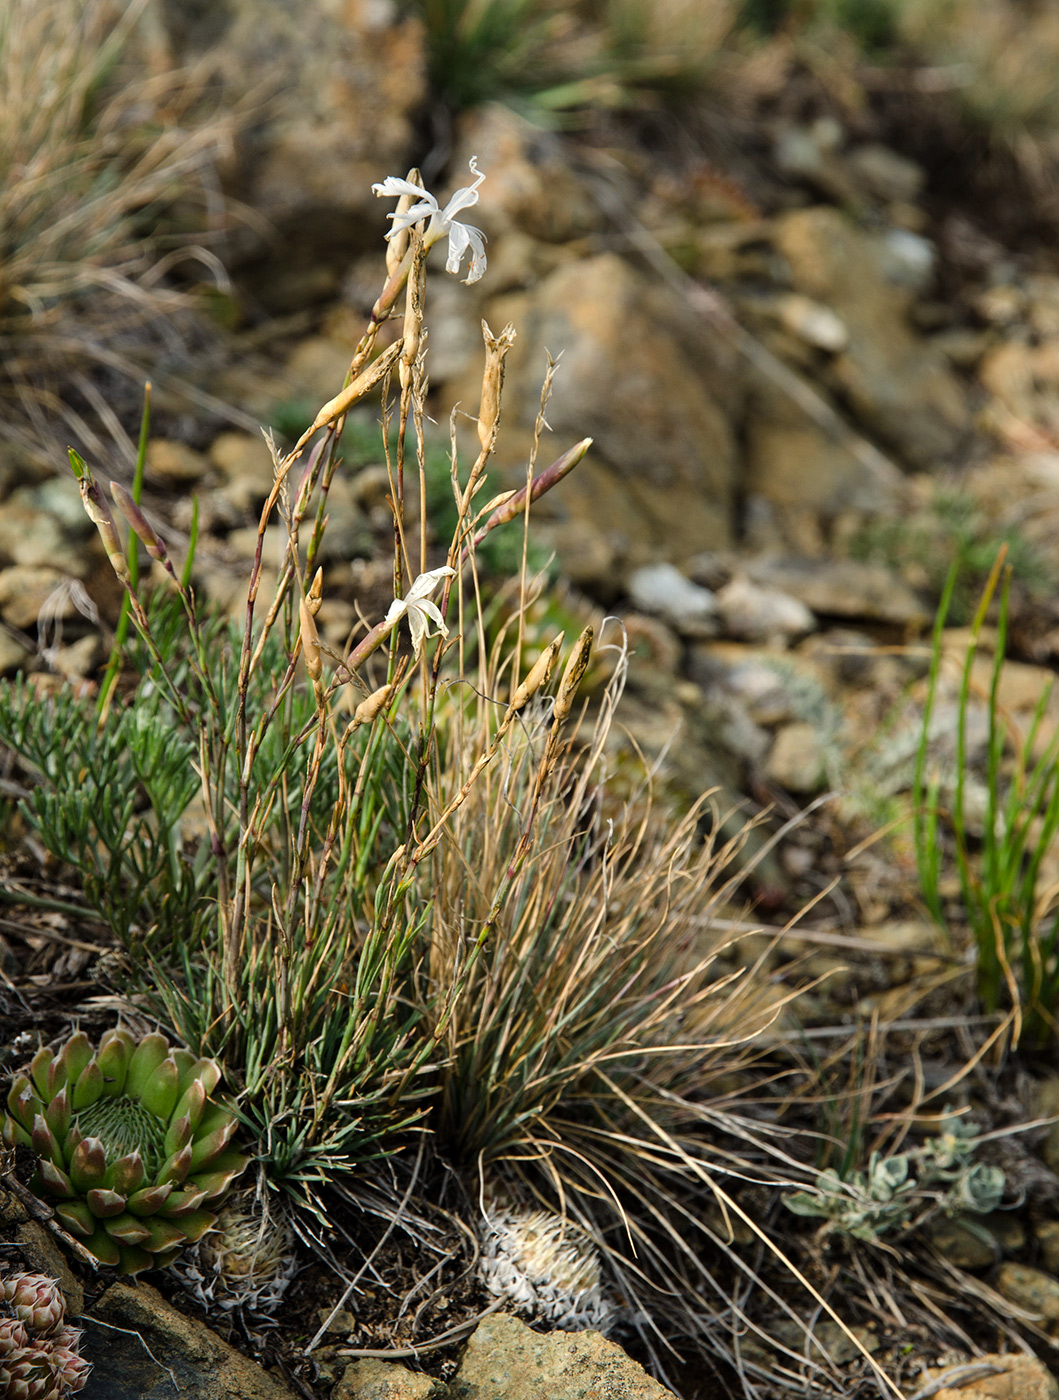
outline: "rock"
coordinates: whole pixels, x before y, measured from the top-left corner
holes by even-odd
[[[843,1366],[862,1357],[864,1353],[874,1354],[880,1350],[880,1338],[865,1326],[851,1327],[852,1338],[831,1318],[823,1318],[815,1321],[811,1330],[811,1343],[804,1329],[788,1319],[772,1329],[776,1339],[801,1355],[807,1355],[813,1360],[822,1358],[837,1366]]]
[[[815,614],[898,624],[913,630],[924,628],[930,617],[917,596],[895,572],[882,565],[869,564],[847,559],[811,559],[765,557],[747,561],[746,572],[751,581],[763,587],[775,588],[799,600]]]
[[[69,680],[86,679],[92,675],[103,658],[102,640],[98,633],[92,632],[72,643],[57,647],[49,647],[45,654],[48,662],[58,674]]]
[[[64,533],[71,539],[81,539],[91,537],[95,532],[95,528],[84,509],[77,483],[72,473],[68,472],[60,476],[52,477],[32,486],[24,485],[11,492],[9,498],[12,504],[44,510],[58,521]]]
[[[159,478],[170,484],[188,484],[200,481],[210,468],[206,457],[183,442],[154,438],[149,444],[146,459],[146,471],[148,479]]]
[[[827,784],[827,757],[824,745],[813,726],[806,721],[797,721],[779,728],[766,764],[766,777],[792,794],[809,796],[816,793]]]
[[[717,604],[713,593],[689,580],[672,564],[662,563],[643,567],[634,571],[628,581],[629,595],[635,606],[643,612],[660,617],[681,633],[700,637],[712,635],[715,630]]]
[[[986,1269],[995,1262],[998,1252],[996,1243],[981,1226],[976,1227],[964,1221],[942,1217],[932,1223],[927,1232],[933,1246],[946,1261],[960,1269]]]
[[[908,320],[911,292],[887,281],[886,261],[875,241],[838,210],[821,206],[784,215],[775,225],[775,245],[789,263],[794,290],[828,304],[849,330],[849,345],[833,362],[834,384],[863,424],[914,464],[930,465],[953,451],[970,425],[964,391],[940,352],[914,334]]]
[[[1036,1116],[1045,1118],[1052,1117],[1059,1119],[1059,1078],[1053,1077],[1042,1081],[1037,1085],[1034,1110]],[[1040,1150],[1041,1156],[1049,1169],[1059,1175],[1059,1120],[1049,1127],[1043,1144]]]
[[[926,181],[926,173],[921,166],[888,147],[878,143],[864,143],[851,150],[846,157],[846,162],[860,186],[876,197],[887,202],[914,203],[918,198]]]
[[[274,463],[268,447],[263,437],[234,432],[224,432],[215,439],[209,450],[209,457],[223,479],[221,494],[241,512],[259,509],[271,490],[274,480]]]
[[[584,181],[575,174],[555,134],[524,119],[505,105],[491,102],[467,114],[463,121],[459,151],[453,162],[454,184],[463,184],[469,158],[475,155],[479,168],[487,173],[472,222],[481,224],[491,238],[515,232],[546,243],[560,243],[584,236],[599,226],[603,218]]]
[[[0,569],[0,618],[10,626],[20,629],[32,629],[44,609],[51,609],[52,616],[67,619],[77,614],[69,589],[70,579],[67,574],[51,567],[23,565]]]
[[[331,1400],[428,1400],[433,1395],[440,1395],[446,1388],[426,1375],[411,1372],[401,1365],[369,1358],[356,1361],[348,1366],[332,1392]]]
[[[979,378],[984,386],[1010,414],[1028,424],[1048,428],[1054,424],[1059,413],[1059,339],[1049,339],[1035,346],[1012,338],[1002,343],[984,357],[979,368]]]
[[[1001,1265],[996,1274],[995,1285],[1000,1294],[1017,1307],[1032,1315],[1033,1319],[1048,1330],[1053,1330],[1059,1323],[1059,1280],[1040,1270],[1021,1264],[1008,1262]]]
[[[4,629],[0,627],[0,675],[10,675],[22,667],[32,653]]]
[[[571,1400],[664,1400],[673,1393],[652,1378],[616,1344],[596,1332],[537,1334],[514,1316],[497,1314],[481,1322],[469,1341],[460,1369],[450,1389],[455,1400]]]
[[[1041,1255],[1041,1259],[1047,1271],[1053,1275],[1059,1274],[1059,1220],[1048,1220],[1037,1223],[1034,1231]]]
[[[554,550],[563,577],[577,588],[595,590],[609,597],[620,591],[622,580],[617,565],[615,546],[605,532],[596,528],[590,520],[579,518],[542,522],[536,536],[545,547]]]
[[[918,295],[926,291],[934,281],[937,258],[935,246],[928,239],[904,229],[894,229],[886,232],[879,241],[879,265],[887,282],[894,286],[905,288]]]
[[[616,255],[608,253],[558,267],[534,291],[501,298],[486,307],[486,318],[494,328],[511,321],[518,327],[518,339],[506,365],[505,414],[499,465],[508,469],[512,484],[522,484],[525,448],[539,409],[545,350],[562,355],[547,413],[558,452],[587,435],[595,440],[586,460],[538,507],[543,517],[588,519],[627,563],[635,567],[664,557],[674,561],[731,542],[738,466],[737,444],[730,420],[742,392],[734,370],[721,357],[715,339],[672,291],[656,285]],[[446,392],[466,404],[476,404],[481,390],[479,365]],[[550,444],[542,449],[542,465],[549,460]]]
[[[84,552],[73,548],[59,520],[46,510],[11,500],[0,505],[0,562],[31,567],[47,567],[60,560],[70,574],[82,577],[88,572],[88,562]]]
[[[827,306],[797,293],[790,293],[778,299],[775,309],[778,319],[785,328],[807,344],[830,353],[836,353],[846,348],[849,338],[848,329],[838,316]]]
[[[341,390],[355,347],[325,336],[316,336],[299,341],[286,362],[285,376],[293,396],[305,398],[312,407],[312,413]],[[312,419],[311,415],[304,426],[308,427]]]
[[[224,5],[187,4],[182,0],[153,0],[168,37],[170,66],[178,67],[206,54],[224,91],[227,108],[252,98],[254,123],[246,123],[227,174],[227,186],[255,211],[255,221],[232,236],[233,253],[253,279],[258,299],[271,311],[293,310],[335,293],[344,267],[384,232],[386,208],[373,195],[370,184],[392,174],[404,176],[411,161],[415,139],[414,124],[426,96],[423,22],[390,0],[303,0],[294,7],[285,0],[227,0]],[[282,81],[270,84],[267,103],[260,99],[261,81],[268,75],[282,75]]]
[[[204,1400],[294,1400],[291,1390],[219,1338],[203,1324],[175,1310],[149,1285],[112,1284],[83,1319],[85,1334],[81,1346],[82,1355],[93,1363],[93,1370],[81,1394],[82,1400],[169,1400],[176,1392]]]
[[[920,1378],[926,1387],[948,1377],[953,1383],[929,1392],[933,1400],[1059,1400],[1059,1384],[1041,1361],[1032,1356],[987,1354],[963,1365],[945,1368],[931,1368]],[[993,1368],[991,1375],[986,1368]]]
[[[742,575],[737,575],[716,594],[716,607],[720,614],[727,635],[740,640],[782,644],[813,630],[815,622],[812,612],[799,600],[777,589],[757,585]]]

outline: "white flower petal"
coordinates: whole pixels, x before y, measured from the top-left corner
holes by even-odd
[[[421,198],[431,198],[422,187],[402,178],[391,176],[380,182],[372,185],[372,190],[379,198],[400,196],[406,194]]]
[[[460,223],[453,223],[449,232],[449,243],[446,270],[453,274],[458,274],[465,253],[470,252],[470,264],[465,284],[470,284],[480,279],[486,268],[486,259],[484,247],[485,239],[481,231],[473,226]]]
[[[391,627],[397,623],[401,617],[408,609],[408,601],[405,597],[401,599],[395,599],[390,605],[385,618],[384,622]]]
[[[455,576],[455,570],[448,566],[442,566],[433,570],[420,574],[411,585],[406,596],[406,600],[415,600],[428,597],[441,580],[446,577]]]

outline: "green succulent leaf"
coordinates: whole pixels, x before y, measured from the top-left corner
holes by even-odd
[[[164,1151],[169,1158],[177,1153],[191,1141],[193,1130],[191,1119],[187,1113],[182,1116],[173,1120],[166,1134],[164,1142]]]
[[[156,1178],[159,1185],[171,1183],[175,1185],[181,1185],[187,1177],[193,1162],[193,1145],[189,1143],[169,1157]]]
[[[143,1222],[148,1232],[147,1237],[142,1241],[143,1247],[152,1253],[172,1249],[187,1242],[191,1239],[185,1228],[185,1222],[176,1223],[165,1220],[157,1216],[144,1218]]]
[[[107,1234],[121,1245],[128,1246],[138,1246],[151,1237],[150,1228],[143,1220],[127,1212],[123,1212],[107,1220],[104,1227]]]
[[[162,1217],[169,1219],[180,1219],[199,1209],[207,1197],[207,1192],[199,1188],[190,1190],[174,1191],[159,1212]]]
[[[83,1194],[102,1185],[105,1177],[106,1169],[105,1149],[100,1139],[93,1137],[85,1137],[72,1152],[70,1163],[70,1179],[77,1190]]]
[[[197,1135],[194,1142],[190,1164],[190,1170],[195,1172],[212,1164],[228,1144],[236,1131],[237,1123],[234,1118],[229,1117],[227,1121],[205,1135]]]
[[[179,1225],[186,1239],[193,1243],[198,1241],[216,1222],[216,1213],[205,1209],[200,1209],[180,1218]]]
[[[41,1099],[47,1099],[51,1097],[48,1082],[48,1073],[54,1057],[52,1051],[46,1047],[41,1047],[34,1056],[30,1068],[30,1077]]]
[[[47,1158],[39,1160],[38,1169],[42,1184],[47,1193],[62,1199],[73,1198],[77,1193],[67,1173],[53,1165]]]
[[[32,1132],[34,1117],[44,1112],[44,1103],[34,1094],[32,1082],[25,1075],[20,1075],[15,1080],[8,1095],[7,1102],[8,1112],[24,1130],[28,1135]]]
[[[166,1183],[159,1185],[154,1185],[137,1191],[128,1199],[128,1207],[131,1212],[137,1215],[146,1216],[156,1214],[164,1205],[174,1188],[172,1183]]]
[[[76,1032],[65,1044],[60,1054],[67,1073],[67,1083],[71,1085],[76,1083],[93,1057],[92,1046],[87,1036],[82,1032]]]
[[[121,1256],[118,1242],[111,1237],[101,1223],[85,1242],[85,1247],[102,1263],[110,1267],[115,1267],[119,1265]]]
[[[145,1095],[152,1093],[152,1084],[168,1054],[168,1044],[162,1035],[155,1033],[144,1037],[134,1050],[129,1063],[125,1092],[130,1098],[145,1102]],[[175,1063],[172,1068],[172,1102],[167,1113],[158,1113],[157,1116],[167,1118],[175,1105],[176,1096],[177,1074]]]
[[[127,1198],[140,1189],[146,1179],[146,1171],[140,1151],[135,1151],[118,1159],[108,1168],[104,1183]]]
[[[125,1212],[126,1204],[126,1198],[120,1193],[104,1187],[89,1190],[86,1194],[86,1200],[93,1215],[100,1219],[108,1219],[116,1217]]]
[[[103,1080],[103,1095],[110,1097],[117,1097],[124,1093],[132,1046],[131,1038],[125,1033],[116,1031],[107,1033],[101,1041],[97,1059]]]
[[[49,1129],[57,1141],[65,1138],[70,1128],[72,1121],[72,1110],[70,1105],[67,1087],[65,1085],[47,1107],[45,1112],[45,1116]]]
[[[56,1216],[70,1233],[84,1240],[90,1237],[98,1227],[98,1222],[83,1199],[76,1199],[60,1203],[55,1208]]]
[[[167,1056],[155,1066],[139,1094],[140,1104],[164,1123],[168,1123],[177,1104],[177,1064],[172,1056]],[[126,1089],[130,1089],[130,1096],[136,1096],[133,1090],[136,1060],[141,1051],[137,1050],[129,1069],[129,1078],[126,1082]]]
[[[52,1164],[60,1168],[65,1164],[60,1147],[53,1134],[43,1114],[38,1114],[34,1120],[31,1137],[33,1150],[37,1153],[39,1158],[50,1160]]]
[[[105,1087],[103,1072],[97,1059],[93,1057],[82,1070],[72,1088],[72,1107],[75,1112],[90,1106],[99,1100],[104,1093]]]

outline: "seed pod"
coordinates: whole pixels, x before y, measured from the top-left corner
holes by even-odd
[[[483,451],[491,445],[499,417],[504,376],[504,361],[513,345],[516,335],[515,327],[509,323],[498,336],[494,336],[488,324],[483,320],[482,328],[486,351],[485,365],[483,375],[481,401],[478,419],[478,436]]]
[[[535,693],[548,682],[557,656],[566,634],[560,633],[540,656],[523,681],[513,693],[509,708],[510,712],[516,712],[525,706]]]
[[[318,681],[322,674],[322,659],[319,640],[312,612],[306,598],[299,598],[299,611],[300,631],[303,653],[307,672],[313,681]]]
[[[594,633],[594,628],[590,625],[582,632],[568,661],[560,682],[553,710],[553,721],[556,727],[564,722],[569,716],[578,688],[587,668],[591,655]]]

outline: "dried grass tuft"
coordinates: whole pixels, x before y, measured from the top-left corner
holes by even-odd
[[[214,280],[223,281],[223,269],[202,242],[220,226],[221,208],[213,168],[231,140],[232,116],[201,115],[206,77],[204,71],[147,72],[132,43],[143,0],[116,7],[105,0],[9,0],[0,15],[0,189],[0,436],[40,459],[50,459],[72,437],[82,448],[98,452],[108,438],[128,447],[120,422],[137,413],[145,377],[161,380],[188,361],[188,339],[203,334],[202,324],[189,314],[193,299],[166,281],[175,266],[196,259]]]

